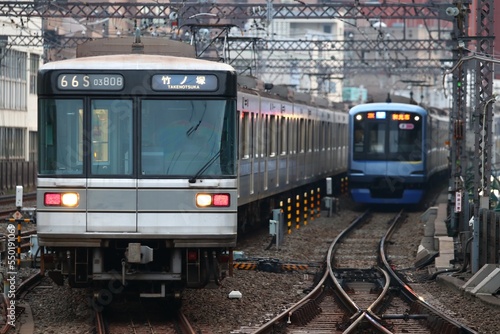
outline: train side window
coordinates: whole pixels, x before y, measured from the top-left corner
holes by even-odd
[[[293,119],[290,130],[291,132],[292,143],[291,152],[292,154],[296,154],[298,149],[298,141],[300,129],[298,120],[297,119]]]
[[[320,133],[319,148],[323,151],[327,150],[326,149],[326,123],[323,121],[322,120],[319,124],[320,129],[319,132]]]
[[[269,122],[269,116],[267,115],[263,115],[262,122],[262,136],[260,140],[261,145],[261,156],[266,157],[270,156],[269,137],[269,129],[270,131]]]
[[[282,155],[286,155],[287,153],[287,144],[288,146],[287,139],[287,125],[288,121],[286,117],[280,117],[280,124],[279,129],[280,135],[279,133],[280,139],[279,148],[281,156]]]
[[[269,156],[273,157],[276,156],[277,148],[276,149],[277,141],[277,137],[278,135],[277,130],[277,126],[276,122],[277,122],[276,118],[273,114],[272,116],[271,114],[269,122],[270,123],[269,142]]]
[[[242,141],[240,150],[241,154],[241,159],[249,159],[250,155],[250,131],[249,133],[250,127],[250,113],[248,112],[242,112],[242,117],[241,132],[240,136]]]
[[[261,116],[258,114],[252,114],[252,120],[253,118],[252,125],[252,139],[253,137],[252,144],[252,156],[256,158],[260,157],[261,149],[261,144],[262,140],[260,140],[260,136],[262,136],[261,130],[262,132],[261,123],[262,125]]]
[[[331,123],[327,123],[326,134],[326,144],[328,149],[330,150],[335,147],[337,146],[333,145],[333,133],[335,125]]]
[[[306,134],[305,125],[305,121],[304,119],[300,119],[299,122],[298,127],[299,125],[299,132],[298,130],[299,135],[298,140],[298,149],[299,153],[304,153],[305,149]]]

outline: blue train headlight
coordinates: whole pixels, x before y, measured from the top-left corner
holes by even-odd
[[[216,194],[202,193],[200,193],[196,195],[196,205],[199,207],[229,207],[230,205],[230,195],[226,193]]]
[[[44,196],[44,205],[47,206],[59,206],[76,207],[79,203],[79,195],[76,193],[45,193]]]

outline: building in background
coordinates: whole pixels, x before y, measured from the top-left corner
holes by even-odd
[[[6,18],[0,18],[0,139],[0,160],[35,160],[36,140],[34,136],[37,129],[37,105],[36,92],[37,84],[36,80],[38,69],[42,62],[42,47],[24,47],[14,46],[9,43],[9,36],[36,34],[40,34],[41,20],[32,20],[25,23],[23,28],[19,23]]]
[[[37,140],[37,72],[42,62],[43,47],[25,47],[13,45],[9,39],[18,36],[39,36],[41,32],[41,19],[34,18],[25,22],[21,19],[14,17],[0,17],[0,194],[15,188],[16,184],[34,185],[36,180]]]

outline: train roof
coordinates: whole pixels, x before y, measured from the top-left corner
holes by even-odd
[[[166,55],[180,57],[196,58],[196,54],[195,47],[187,43],[176,40],[154,37],[141,36],[135,37],[122,37],[117,38],[113,37],[90,40],[78,45],[76,49],[76,58],[93,56],[110,55],[137,53],[155,55]]]
[[[50,62],[41,66],[39,70],[87,70],[91,69],[102,70],[194,70],[219,71],[235,71],[233,67],[227,64],[204,60],[181,57],[156,55],[140,54],[121,54],[117,55],[109,55],[86,57]]]
[[[349,114],[357,113],[363,111],[381,110],[392,111],[404,111],[421,113],[423,114],[428,112],[420,106],[414,104],[398,103],[388,102],[390,103],[367,103],[354,106],[350,109]]]

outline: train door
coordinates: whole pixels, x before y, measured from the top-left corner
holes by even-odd
[[[256,167],[255,163],[257,155],[256,148],[257,120],[258,112],[260,109],[260,96],[242,93],[238,105],[240,109],[239,148],[239,169],[238,173],[239,183],[239,192],[240,204],[245,204],[255,199],[256,193],[255,185],[258,179],[256,175]]]
[[[315,169],[314,165],[318,165],[313,161],[316,161],[315,153],[313,144],[314,140],[313,138],[314,134],[313,129],[313,121],[310,119],[305,119],[305,134],[304,165],[305,175],[304,175],[306,179],[313,176],[315,173]]]
[[[278,147],[277,148],[278,142],[278,116],[274,115],[270,115],[269,140],[269,157],[271,165],[270,176],[269,184],[272,189],[279,188],[279,163],[278,165],[279,160]]]
[[[341,152],[340,156],[339,169],[343,170],[347,169],[348,153],[348,145],[349,147],[348,138],[348,117],[345,115],[340,115],[338,120],[339,126],[340,139],[339,140],[339,145]]]
[[[260,173],[262,176],[262,192],[267,192],[269,187],[269,171],[270,159],[269,142],[270,138],[269,134],[270,130],[269,114],[262,113],[261,131],[261,135],[259,136],[260,140],[261,162],[259,168],[261,169]]]
[[[334,124],[329,124],[331,128],[331,133],[330,131],[331,139],[330,143],[332,147],[332,155],[331,162],[334,169],[336,172],[338,169],[341,161],[340,157],[341,153],[341,143],[340,139],[342,134],[340,133],[341,127],[340,129],[340,125],[336,120]]]
[[[93,99],[90,103],[90,121],[89,125],[90,131],[90,175],[87,182],[87,232],[137,232],[137,222],[136,215],[137,207],[136,180],[132,177],[133,171],[133,131],[132,100],[121,100]]]
[[[284,116],[280,117],[280,124],[279,128],[280,134],[280,141],[279,148],[280,152],[279,165],[280,173],[279,171],[280,183],[282,185],[289,183],[289,164],[290,164],[289,160],[290,156],[289,151],[289,139],[288,134],[289,118]]]
[[[252,153],[252,143],[253,113],[243,109],[241,112],[240,123],[240,129],[239,134],[240,138],[239,145],[239,172],[238,174],[240,187],[239,188],[240,193],[239,196],[245,198],[252,194],[253,194],[253,185],[252,160],[253,162]]]
[[[288,106],[282,103],[278,104],[274,101],[270,100],[264,100],[261,111],[263,120],[262,131],[259,137],[262,143],[263,160],[262,162],[261,169],[263,192],[274,193],[279,186],[280,182],[278,144],[278,130],[279,114],[284,112]]]

